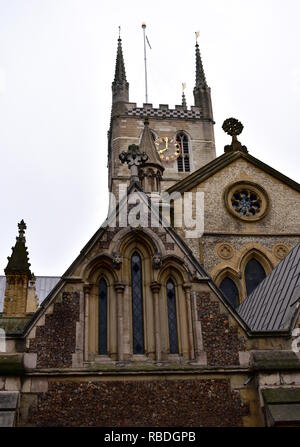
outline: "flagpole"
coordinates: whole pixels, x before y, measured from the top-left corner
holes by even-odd
[[[143,23],[142,26],[143,30],[144,48],[144,57],[145,75],[145,102],[148,103],[148,95],[147,78],[147,65],[146,48],[146,34],[145,36],[146,23]]]

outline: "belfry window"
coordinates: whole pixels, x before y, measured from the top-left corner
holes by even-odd
[[[228,277],[225,277],[222,281],[220,285],[220,288],[223,293],[225,297],[231,305],[232,307],[236,308],[239,304],[239,293],[236,285],[232,279]]]
[[[175,288],[173,280],[168,280],[166,285],[167,299],[168,317],[169,339],[170,349],[170,353],[173,354],[178,353],[178,342],[177,325],[176,302]]]
[[[247,263],[245,270],[245,280],[247,293],[248,297],[251,293],[260,283],[266,276],[265,270],[263,268],[259,262],[254,258]]]
[[[133,354],[144,354],[144,333],[143,310],[143,305],[142,282],[142,265],[141,258],[138,252],[135,252],[131,258],[131,274],[132,296],[132,318],[133,340]]]
[[[98,351],[100,355],[107,355],[107,284],[104,278],[101,278],[99,285],[98,307],[99,313],[99,324],[98,337],[99,335],[98,344]]]
[[[176,141],[179,146],[181,150],[181,152],[178,158],[177,159],[177,164],[178,172],[190,172],[190,160],[189,147],[189,143],[187,135],[183,132],[179,132],[176,137]]]

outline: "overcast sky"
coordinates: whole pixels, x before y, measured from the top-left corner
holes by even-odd
[[[240,139],[248,148],[250,153],[295,180],[300,181],[299,165],[300,133],[299,118],[300,96],[300,4],[299,0],[210,0],[164,1],[36,0],[0,0],[0,145],[1,161],[0,184],[1,201],[0,238],[0,275],[5,267],[17,232],[17,223],[23,218],[28,225],[27,238],[32,268],[36,275],[62,275],[105,218],[107,210],[107,139],[111,102],[111,84],[113,77],[119,24],[121,26],[127,78],[130,83],[130,100],[141,105],[144,99],[143,45],[141,23],[146,20],[148,37],[152,47],[148,54],[149,101],[155,106],[166,102],[172,107],[181,102],[181,82],[187,82],[186,96],[190,106],[193,100],[194,72],[194,32],[200,30],[200,46],[208,83],[212,89],[217,155],[221,155],[230,138],[221,129],[224,119],[233,116],[241,120],[245,127]]]

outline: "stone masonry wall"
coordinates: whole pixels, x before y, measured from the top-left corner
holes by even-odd
[[[206,292],[197,294],[196,302],[198,318],[201,323],[203,342],[203,349],[206,353],[207,357],[208,366],[214,366],[219,367],[239,365],[239,351],[244,351],[246,350],[244,338],[239,336],[237,325],[233,326],[229,324],[229,314],[220,312],[220,303],[211,299],[210,293]]]
[[[54,302],[53,314],[45,314],[45,325],[36,327],[36,334],[35,338],[30,340],[29,352],[37,353],[37,368],[47,368],[72,367],[72,355],[75,351],[76,345],[76,322],[79,321],[79,292],[63,292],[61,302]]]
[[[108,381],[74,382],[70,381],[50,382],[48,392],[39,395],[37,406],[30,411],[28,423],[38,426],[166,426],[243,426],[242,417],[249,414],[249,407],[241,401],[239,392],[231,390],[229,379],[207,380],[173,380],[123,381]]]

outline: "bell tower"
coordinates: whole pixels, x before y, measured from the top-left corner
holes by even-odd
[[[144,122],[146,117],[147,135],[153,139],[152,149],[156,151],[164,172],[160,187],[164,190],[186,177],[215,158],[214,124],[211,101],[211,93],[206,80],[198,42],[196,42],[196,80],[194,90],[194,105],[188,107],[184,91],[182,95],[181,103],[173,108],[166,104],[159,104],[156,108],[150,103],[145,103],[139,106],[129,100],[129,83],[127,83],[121,36],[118,37],[117,53],[114,79],[112,85],[112,109],[110,127],[108,134],[108,148],[109,190],[117,195],[119,183],[129,185],[130,179],[129,171],[125,165],[121,163],[119,157],[122,152],[127,151],[130,145],[142,145],[145,134]]]

